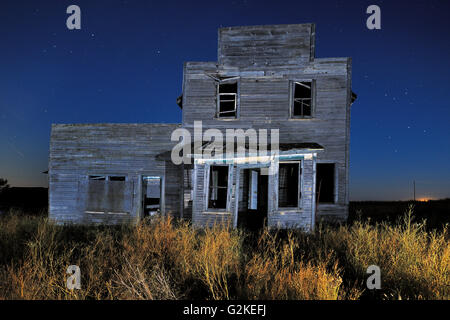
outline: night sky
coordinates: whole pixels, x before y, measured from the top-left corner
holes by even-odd
[[[183,61],[217,61],[217,28],[228,26],[272,24],[316,23],[316,57],[353,57],[353,89],[359,96],[351,108],[350,200],[404,200],[412,198],[412,181],[416,180],[417,198],[450,198],[450,114],[449,61],[450,1],[255,1],[128,1],[108,0],[71,1],[1,0],[0,9],[0,177],[7,178],[12,186],[47,186],[47,176],[41,172],[47,170],[50,128],[52,123],[181,123],[181,111],[175,102],[181,91]],[[381,7],[381,30],[367,30],[366,25],[366,7],[375,3]],[[68,30],[66,26],[66,9],[71,3],[81,7],[81,30]]]

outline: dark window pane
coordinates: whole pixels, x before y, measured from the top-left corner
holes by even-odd
[[[125,177],[123,176],[110,176],[109,179],[111,181],[125,181]]]
[[[311,98],[311,82],[296,82],[295,85],[295,93],[294,97],[297,98]]]
[[[303,116],[311,116],[311,107],[309,102],[304,104],[303,105]]]
[[[225,83],[219,84],[219,110],[218,117],[234,117],[236,116],[237,82],[232,83]]]
[[[235,83],[225,83],[219,84],[219,93],[237,93],[237,82],[233,82]]]
[[[293,109],[292,112],[293,116],[297,116],[301,117],[306,116],[311,116],[312,109],[311,107],[312,97],[311,90],[312,82],[295,82],[294,85]]]
[[[208,202],[208,208],[226,209],[227,194],[228,182],[228,166],[211,166],[210,171],[209,191]]]
[[[331,163],[318,163],[316,169],[316,196],[319,203],[334,203],[335,189],[335,164]]]
[[[222,95],[220,102],[220,113],[228,111],[235,111],[235,104],[234,97],[231,101],[228,97],[226,101],[222,100]]]
[[[302,116],[302,106],[300,102],[296,101],[294,101],[294,113],[293,111],[294,116]]]

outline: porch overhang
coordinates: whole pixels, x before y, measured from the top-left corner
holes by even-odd
[[[226,149],[226,145],[217,145],[209,141],[201,144],[192,143],[190,148],[193,152],[185,156],[194,160],[194,163],[201,164],[207,163],[236,164],[252,164],[256,163],[262,166],[266,165],[269,166],[272,161],[283,161],[292,160],[311,159],[325,149],[317,143],[284,143],[268,145],[266,148],[252,148],[248,143],[239,149],[235,147],[231,152]]]

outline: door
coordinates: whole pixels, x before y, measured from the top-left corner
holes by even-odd
[[[261,171],[260,168],[253,168],[251,169],[243,169],[243,175],[244,179],[243,188],[244,188],[243,193],[237,192],[237,197],[241,193],[244,199],[239,199],[237,203],[240,201],[246,201],[245,208],[241,205],[238,211],[237,222],[237,226],[243,228],[250,230],[259,230],[264,226],[267,219],[268,201],[268,182],[267,175],[261,175]]]

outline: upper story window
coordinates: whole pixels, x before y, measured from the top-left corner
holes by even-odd
[[[238,81],[222,81],[218,83],[218,103],[217,118],[237,118],[238,98]]]
[[[313,81],[292,81],[291,84],[291,106],[290,106],[292,118],[309,118],[313,116],[313,105],[314,101],[313,97],[314,83]]]

